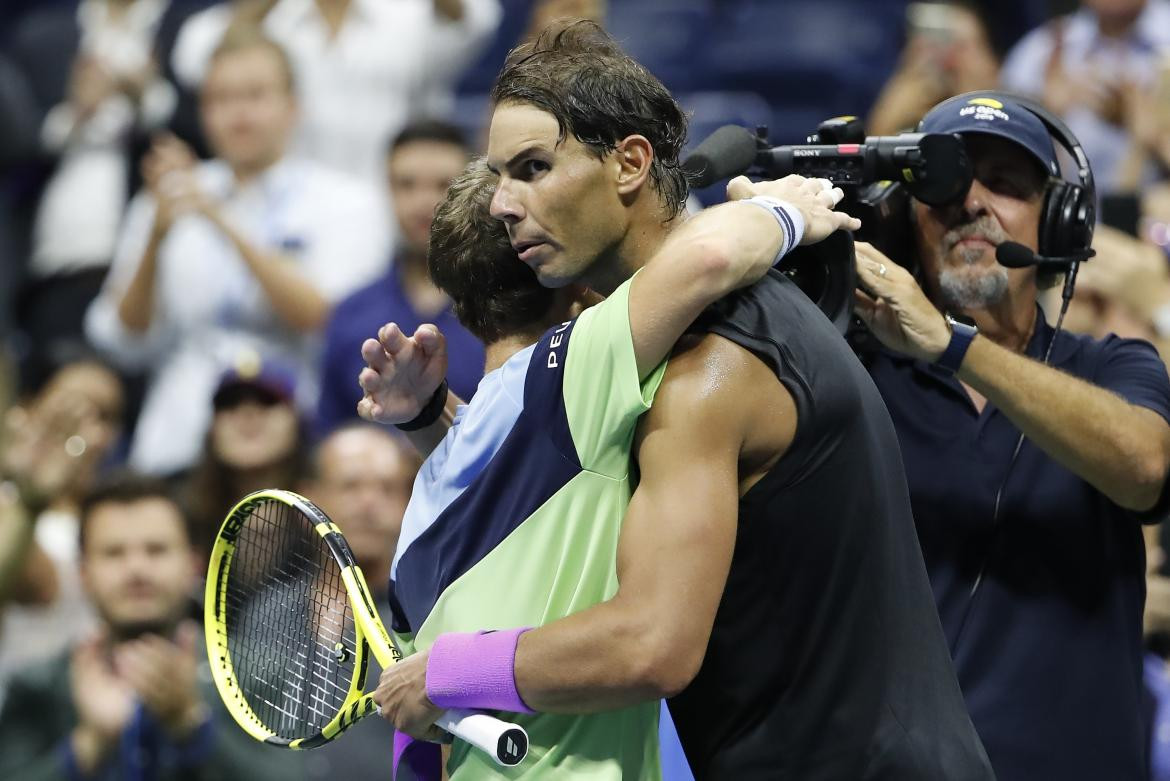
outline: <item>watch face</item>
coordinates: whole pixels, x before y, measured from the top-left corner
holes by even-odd
[[[954,315],[956,314],[946,313],[945,317],[950,324],[958,323],[964,325],[970,328],[976,328],[975,322],[972,318],[962,314]]]

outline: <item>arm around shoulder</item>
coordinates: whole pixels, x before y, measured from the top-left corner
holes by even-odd
[[[701,348],[673,358],[652,410],[641,421],[636,448],[642,478],[623,523],[618,554],[619,590],[610,601],[521,635],[517,648],[514,675],[521,698],[537,711],[580,713],[616,708],[676,694],[688,685],[700,669],[731,561],[738,514],[738,467],[745,417],[737,399],[736,380],[725,380],[726,365]]]

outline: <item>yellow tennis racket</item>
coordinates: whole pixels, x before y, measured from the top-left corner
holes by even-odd
[[[232,716],[247,733],[258,740],[292,749],[314,748],[336,738],[359,719],[378,710],[372,694],[364,693],[370,651],[384,668],[402,659],[378,616],[363,575],[338,527],[313,502],[287,490],[265,490],[248,495],[228,513],[211,552],[204,604],[206,644],[217,689]],[[515,766],[527,755],[528,737],[521,727],[475,711],[450,710],[435,722],[439,727],[490,754],[500,765]]]

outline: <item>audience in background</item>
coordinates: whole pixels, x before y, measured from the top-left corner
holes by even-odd
[[[870,114],[865,130],[872,135],[890,135],[913,128],[932,106],[951,96],[970,91],[996,88],[998,81],[999,64],[984,22],[976,6],[964,0],[954,2],[916,3],[908,13],[908,38],[897,69],[883,87]]]
[[[530,13],[528,28],[524,35],[525,40],[534,39],[538,34],[558,19],[569,18],[577,18],[590,20],[600,24],[604,23],[609,0],[535,0]]]
[[[1133,115],[1143,110],[1141,95],[1150,87],[1162,59],[1170,50],[1170,0],[1082,0],[1080,9],[1071,15],[1059,17],[1028,34],[1009,52],[1000,75],[1005,89],[1040,98],[1048,107],[1064,118],[1084,147],[1095,173],[1098,191],[1105,194],[1132,189],[1130,183],[1122,180],[1122,164],[1132,140]]]
[[[386,322],[396,322],[408,335],[423,323],[435,323],[446,336],[449,359],[448,377],[452,390],[463,399],[470,399],[483,375],[484,355],[482,342],[461,326],[453,315],[449,298],[432,283],[427,270],[426,256],[434,210],[442,200],[451,181],[462,171],[469,157],[459,130],[438,121],[421,121],[408,125],[392,143],[384,168],[391,193],[398,238],[396,253],[386,274],[339,303],[326,329],[319,401],[316,424],[318,432],[326,432],[343,421],[358,419],[356,405],[363,395],[356,378],[365,364],[360,353],[362,342]]]
[[[33,398],[6,411],[0,445],[0,481],[7,487],[0,499],[0,605],[7,602],[0,631],[0,679],[27,662],[55,653],[92,626],[92,618],[77,576],[78,504],[117,445],[121,434],[124,393],[121,379],[110,367],[84,356],[62,366]]]
[[[209,405],[213,409],[202,458],[187,480],[187,504],[191,508],[193,544],[205,562],[216,533],[230,509],[248,493],[272,487],[297,490],[305,474],[307,440],[295,403],[295,380],[291,371],[271,361],[262,362],[256,355],[244,355],[235,366],[224,373]]]
[[[0,777],[33,781],[53,779],[237,779],[287,781],[303,777],[303,761],[291,752],[277,752],[256,742],[233,723],[212,686],[198,626],[184,618],[191,610],[190,598],[199,581],[183,513],[160,484],[127,476],[97,486],[82,504],[80,533],[81,571],[85,589],[100,619],[98,631],[65,652],[48,655],[12,678],[0,717]]]
[[[181,4],[172,5],[168,0],[86,0],[75,5],[50,5],[26,16],[13,30],[11,54],[30,84],[36,103],[33,116],[39,127],[37,156],[43,172],[43,186],[27,197],[31,229],[23,293],[18,306],[19,321],[30,342],[26,354],[31,382],[40,382],[53,363],[52,348],[59,342],[79,339],[85,308],[98,292],[113,255],[123,211],[129,198],[129,184],[134,155],[149,133],[165,125],[174,110],[176,95],[169,82],[159,75],[154,56],[164,29],[177,28],[182,15]]]
[[[386,145],[410,118],[450,111],[452,85],[473,60],[498,26],[501,12],[498,0],[266,0],[217,5],[191,18],[181,31],[172,60],[177,78],[191,86],[204,77],[208,54],[232,22],[248,24],[260,18],[264,31],[287,50],[296,68],[303,112],[294,147],[298,153],[367,180],[375,187],[384,188],[383,159]]]
[[[141,472],[171,474],[193,464],[210,415],[210,400],[220,373],[245,348],[297,367],[299,400],[309,409],[316,401],[316,343],[312,337],[324,326],[332,302],[375,276],[386,264],[384,220],[375,196],[355,179],[287,157],[287,144],[298,118],[291,68],[281,48],[252,30],[243,30],[226,38],[215,52],[202,92],[203,122],[217,159],[199,164],[180,141],[160,137],[142,164],[147,191],[134,198],[108,280],[86,317],[87,335],[114,359],[147,372],[146,395],[130,449],[129,463]]]
[[[451,389],[466,400],[474,393],[483,369],[482,345],[458,325],[424,270],[430,219],[469,151],[456,130],[426,117],[449,116],[453,86],[501,24],[503,6],[516,14],[492,51],[561,17],[604,18],[607,0],[232,0],[10,0],[0,12],[0,335],[0,358],[15,357],[23,388],[44,387],[7,413],[0,434],[0,688],[16,667],[39,661],[12,681],[0,722],[0,778],[114,777],[296,779],[386,777],[391,737],[382,720],[366,719],[337,745],[295,756],[255,747],[229,719],[207,681],[193,683],[199,644],[178,623],[201,560],[227,510],[248,491],[274,486],[306,491],[343,528],[383,611],[388,568],[417,461],[392,434],[354,424],[361,341],[383,322],[438,324],[448,339]],[[1080,9],[1034,30],[1011,51],[1000,75],[997,53],[1040,0],[945,0],[912,5],[906,48],[868,116],[871,135],[907,130],[944,96],[997,85],[1039,97],[1064,116],[1085,144],[1102,192],[1138,198],[1142,241],[1102,227],[1096,237],[1097,257],[1083,266],[1065,326],[1099,339],[1108,333],[1145,338],[1170,352],[1170,0],[1079,0]],[[87,512],[85,552],[77,547],[80,501],[101,470],[119,458],[126,390],[113,369],[72,352],[84,333],[122,367],[143,371],[147,395],[128,453],[138,471],[184,477],[196,536],[186,537],[178,510],[155,485],[101,488]],[[1170,667],[1147,658],[1152,778],[1170,779]],[[764,82],[790,84],[774,110],[773,141],[796,141],[776,131],[840,112],[829,94],[769,71]],[[622,5],[660,6],[704,27],[697,40],[714,42],[730,18],[771,2],[621,0]],[[1155,540],[1170,548],[1170,527],[1150,527],[1147,629],[1170,633],[1170,567]],[[696,49],[688,89],[744,90],[744,84],[721,82]],[[866,14],[901,16],[907,3],[857,3]],[[301,420],[327,436],[309,458]],[[803,3],[802,13],[832,12],[845,4]],[[473,94],[461,113],[487,119]],[[784,45],[784,31],[761,27],[771,45]],[[126,207],[140,168],[146,188]],[[0,360],[0,386],[14,386],[6,361]],[[478,90],[498,64],[483,59]],[[624,34],[653,37],[662,30],[632,29]],[[156,132],[167,125],[190,144]],[[98,638],[76,642],[98,624]]]
[[[403,517],[421,460],[414,447],[385,428],[356,421],[338,428],[319,444],[310,465],[312,473],[304,491],[341,528],[367,581],[386,627],[391,618],[386,596],[391,565]],[[328,744],[306,757],[306,769],[311,779],[388,779],[394,729],[384,719],[366,718],[350,729],[343,741]],[[371,692],[376,685],[381,668],[372,658],[366,681]]]
[[[0,184],[8,179],[21,164],[36,155],[38,132],[35,105],[28,79],[10,58],[0,51]],[[13,308],[16,300],[15,292],[24,272],[26,252],[23,247],[23,227],[29,220],[15,213],[16,197],[0,187],[0,339],[5,338],[14,324]]]
[[[1069,331],[1103,339],[1111,333],[1120,337],[1142,339],[1154,343],[1165,360],[1170,354],[1170,324],[1166,320],[1170,313],[1170,267],[1157,247],[1102,224],[1095,232],[1093,245],[1097,255],[1080,268],[1076,283],[1076,293],[1071,302],[1064,325]],[[1060,287],[1045,292],[1048,312],[1058,312]]]

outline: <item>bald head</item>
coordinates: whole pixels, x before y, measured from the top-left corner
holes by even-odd
[[[412,447],[384,429],[366,425],[355,425],[338,429],[323,440],[317,448],[314,461],[315,476],[310,489],[311,496],[343,531],[372,588],[377,590],[385,585],[414,478],[422,461]]]

